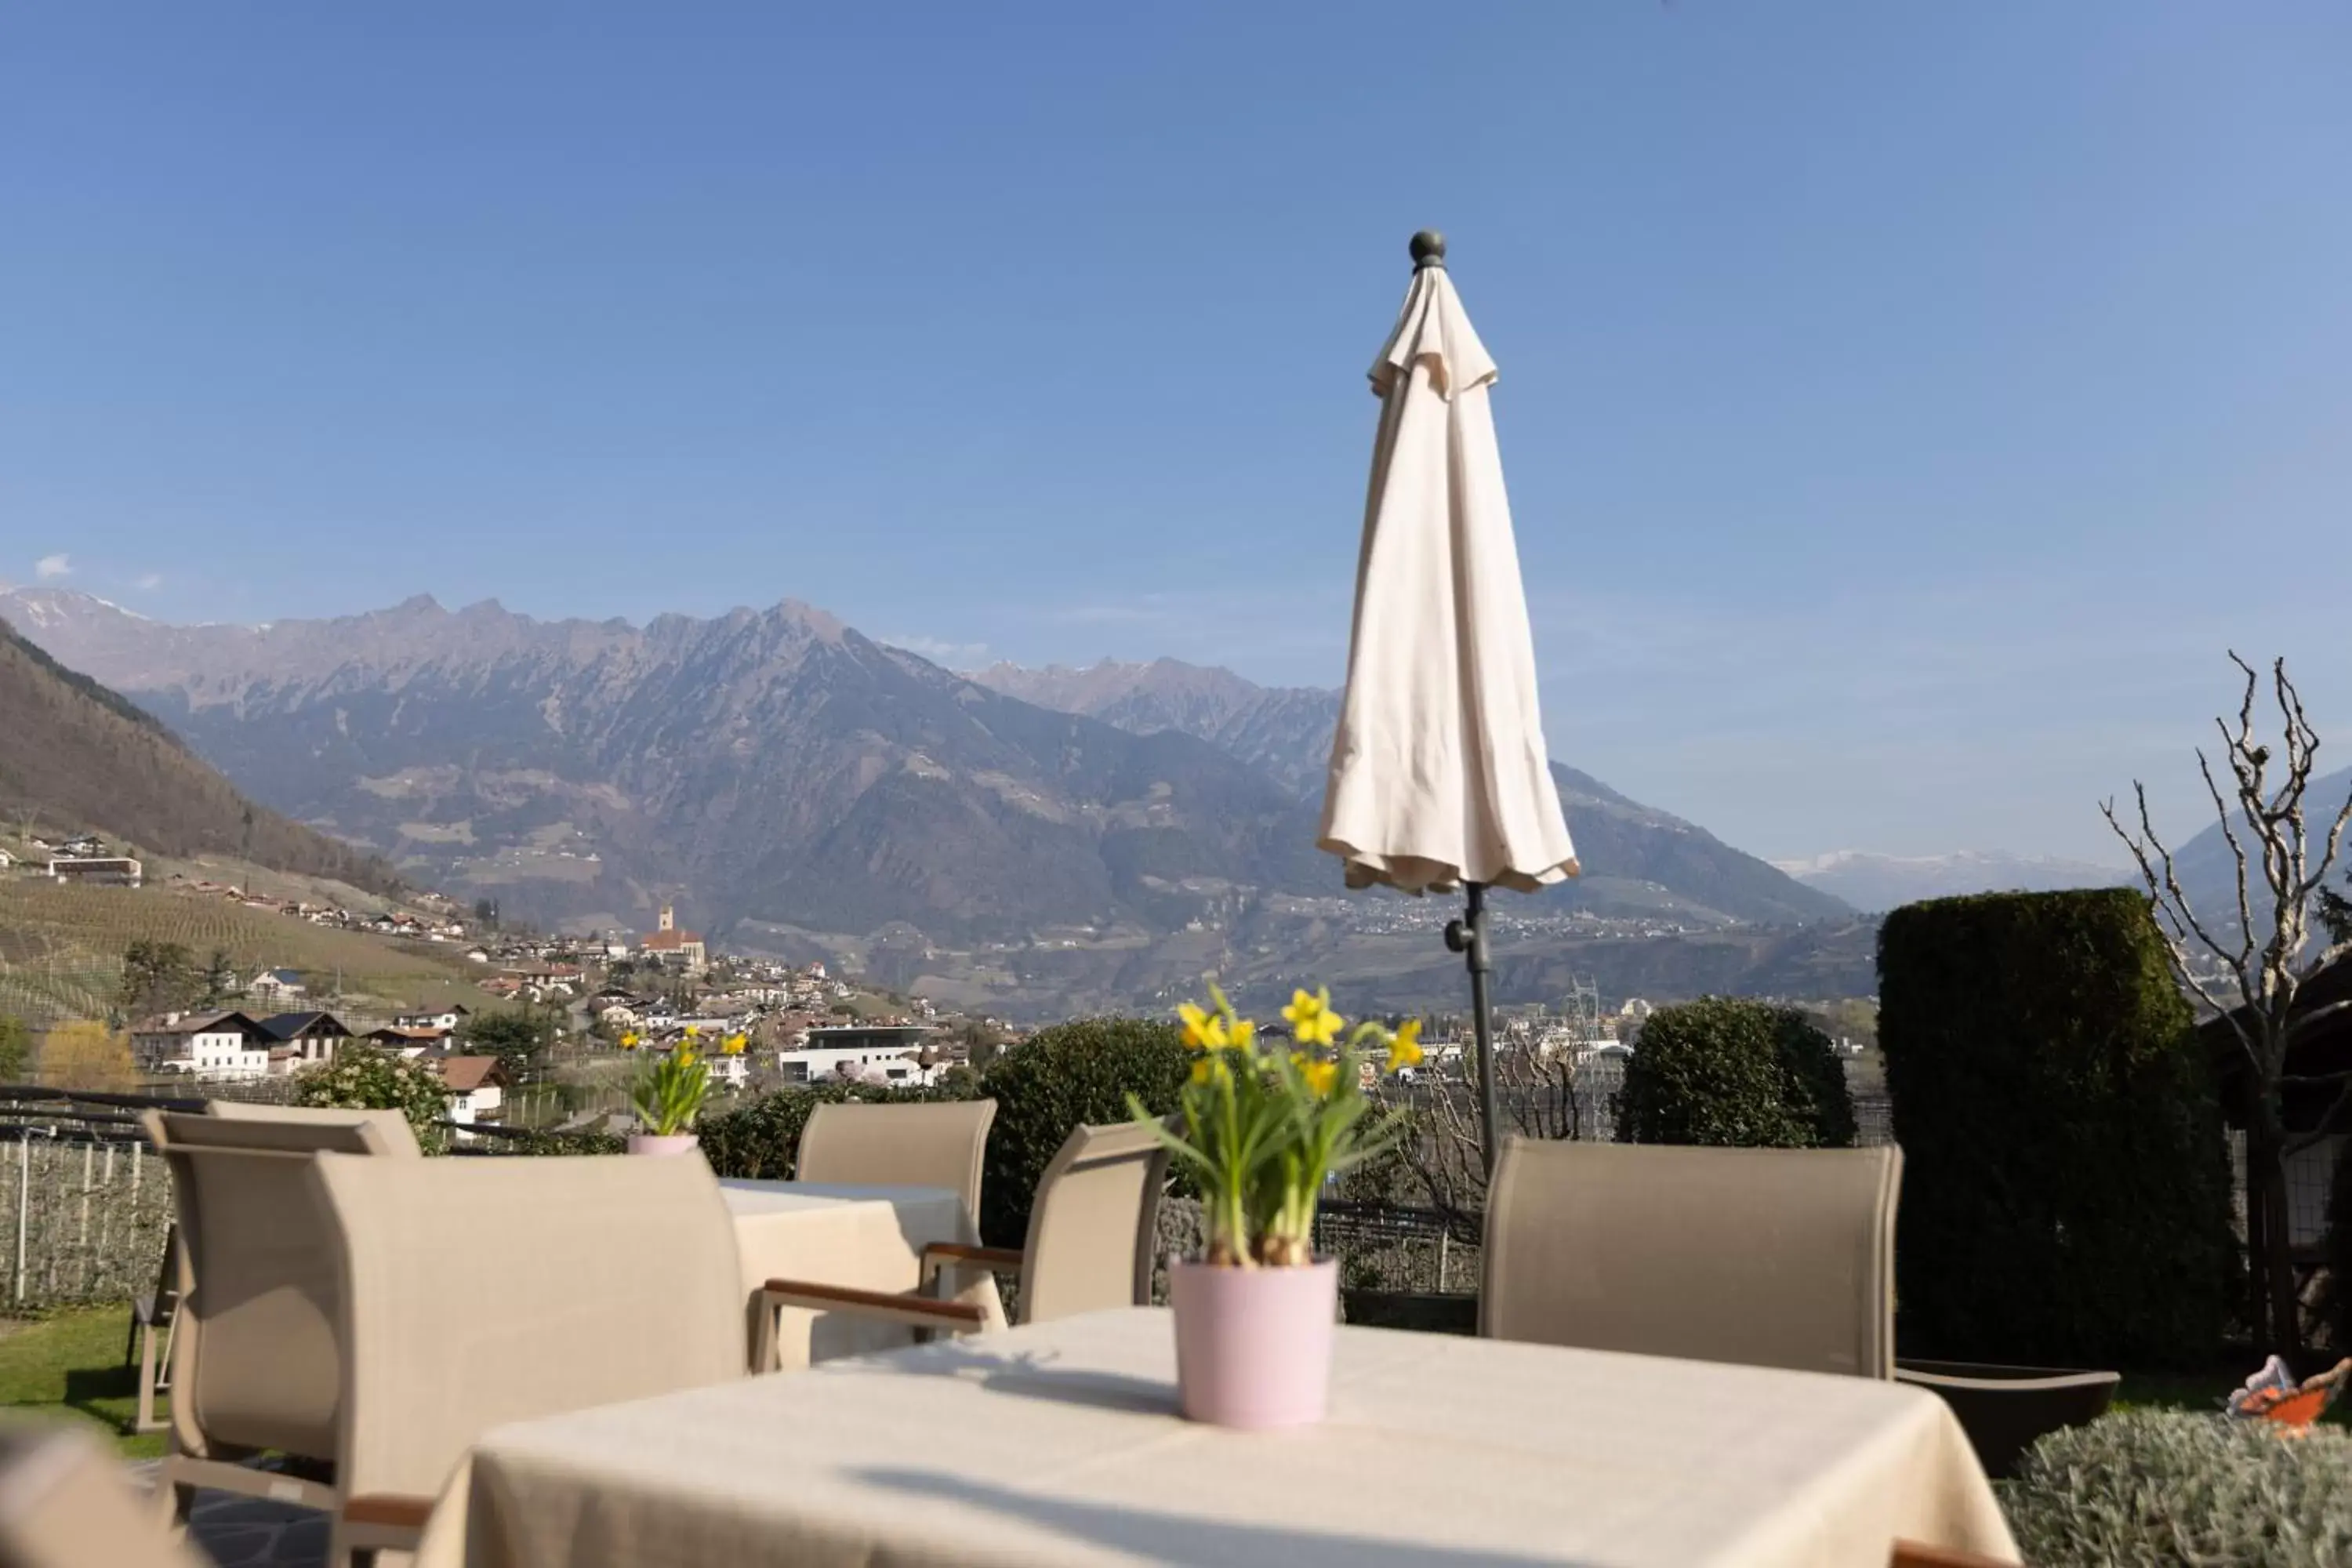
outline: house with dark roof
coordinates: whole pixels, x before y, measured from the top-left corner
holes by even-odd
[[[131,1031],[133,1061],[142,1073],[180,1073],[201,1078],[246,1078],[264,1076],[268,1067],[270,1047],[276,1042],[261,1024],[241,1011],[214,1013],[169,1013],[140,1021]]]
[[[351,1030],[332,1015],[322,1011],[281,1013],[260,1020],[260,1027],[269,1036],[274,1063],[284,1063],[273,1070],[292,1071],[309,1065],[331,1059],[336,1051],[353,1037]]]

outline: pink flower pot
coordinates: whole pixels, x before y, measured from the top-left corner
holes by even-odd
[[[673,1156],[691,1153],[698,1146],[698,1136],[691,1132],[667,1135],[630,1134],[626,1141],[626,1152],[632,1155]]]
[[[1240,1268],[1179,1260],[1171,1265],[1170,1290],[1176,1328],[1179,1394],[1182,1413],[1190,1419],[1236,1428],[1266,1429],[1313,1424],[1326,1415],[1337,1310],[1337,1260],[1327,1259],[1307,1267]]]

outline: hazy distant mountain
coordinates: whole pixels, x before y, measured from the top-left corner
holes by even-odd
[[[37,823],[50,832],[89,830],[149,853],[180,856],[226,854],[272,869],[338,879],[383,892],[397,881],[384,862],[251,803],[148,713],[88,677],[62,668],[45,651],[0,624],[0,813]]]
[[[162,625],[69,591],[0,591],[0,616],[163,717],[234,779],[279,809],[393,858],[417,880],[541,920],[630,926],[672,898],[689,923],[747,944],[795,952],[811,943],[884,970],[1044,1010],[1064,997],[1116,1005],[1218,971],[1339,963],[1345,942],[1323,919],[1284,915],[1282,900],[1337,897],[1339,868],[1312,847],[1335,700],[1328,691],[1267,691],[1228,673],[1173,664],[961,677],[796,603],[704,619],[666,615],[648,624],[536,621],[486,602],[454,613],[425,597],[368,615],[253,626]],[[1849,917],[1843,903],[1572,769],[1555,768],[1587,875],[1524,908],[1637,919],[1691,931]],[[1709,983],[1722,984],[1780,947],[1738,942],[1705,948]]]
[[[1843,849],[1810,858],[1776,860],[1772,864],[1805,885],[1832,894],[1857,909],[1881,913],[1922,900],[1991,891],[2034,891],[2112,886],[2133,879],[2132,873],[2119,867],[2059,858],[2020,856],[2002,852],[1966,851],[1930,857],[1897,857]]]
[[[1140,733],[1173,729],[1213,742],[1262,769],[1319,807],[1340,695],[1326,689],[1264,689],[1230,671],[1162,659],[1145,664],[1107,661],[1081,669],[995,665],[972,679],[1037,704],[1080,712]],[[1556,896],[1602,912],[1711,913],[1748,921],[1778,922],[1841,918],[1853,912],[1832,892],[1806,887],[1686,821],[1630,799],[1585,773],[1554,762],[1553,770],[1585,874]]]
[[[2177,875],[2192,905],[2217,936],[2237,929],[2238,862],[2218,820],[2174,847]],[[2336,814],[2352,795],[2352,767],[2312,781],[2305,795],[2308,864],[2315,865],[2325,849],[2325,839]],[[2244,830],[2242,815],[2232,817],[2249,858],[2246,885],[2258,931],[2269,918],[2270,906],[2258,845]],[[2352,893],[2346,873],[2352,872],[2352,830],[2348,830],[2329,884],[2340,892]]]
[[[230,773],[287,811],[389,853],[446,889],[492,893],[522,912],[632,923],[658,900],[676,896],[694,920],[720,929],[743,919],[814,931],[860,932],[904,921],[936,937],[1014,937],[1047,925],[1178,924],[1235,883],[1302,889],[1323,873],[1297,798],[1223,751],[1177,733],[1147,737],[1006,699],[796,603],[702,620],[666,615],[640,630],[624,623],[540,622],[486,603],[452,614],[426,597],[364,616],[255,627],[159,626],[78,595],[0,595],[0,608],[68,661],[112,673]]]
[[[971,679],[992,689],[1042,707],[1087,715],[1139,734],[1172,729],[1211,742],[1256,764],[1297,795],[1319,794],[1327,773],[1340,694],[1322,688],[1262,688],[1230,671],[1164,658],[1148,663],[1103,662],[1083,668],[1055,666],[1036,670],[1004,662],[973,673]]]

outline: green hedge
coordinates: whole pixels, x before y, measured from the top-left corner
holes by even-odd
[[[1626,1068],[1618,1105],[1618,1137],[1637,1142],[1759,1147],[1847,1147],[1855,1140],[1855,1117],[1842,1065],[1829,1038],[1797,1011],[1748,1000],[1712,997],[1656,1011],[1644,1024]]]
[[[2019,1549],[2036,1568],[2095,1568],[2147,1564],[2263,1565],[2267,1568],[2329,1568],[2352,1560],[2352,1437],[2324,1425],[2297,1438],[2264,1423],[2230,1424],[2214,1415],[2135,1409],[2080,1427],[2063,1429],[2040,1439],[2022,1459],[2016,1479],[2002,1488],[2004,1506]]]
[[[980,1093],[999,1102],[986,1156],[980,1228],[991,1246],[1024,1246],[1034,1189],[1052,1157],[1076,1127],[1129,1121],[1126,1096],[1131,1089],[1153,1112],[1172,1112],[1191,1066],[1178,1029],[1173,1024],[1129,1018],[1096,1018],[1051,1026],[992,1061],[981,1077]]]
[[[2235,1286],[2225,1147],[2211,1079],[2144,897],[2122,889],[1988,895],[1914,904],[1889,914],[1879,934],[1880,1036],[1896,1136],[1907,1163],[1898,1224],[1899,1342],[1906,1354],[1958,1359],[2126,1368],[2207,1362],[2221,1344]]]

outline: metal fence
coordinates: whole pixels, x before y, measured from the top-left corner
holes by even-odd
[[[119,1300],[154,1288],[173,1214],[171,1184],[163,1162],[146,1144],[135,1114],[147,1104],[191,1110],[199,1102],[107,1095],[74,1095],[18,1086],[0,1086],[0,1299],[11,1313],[79,1303]]]

